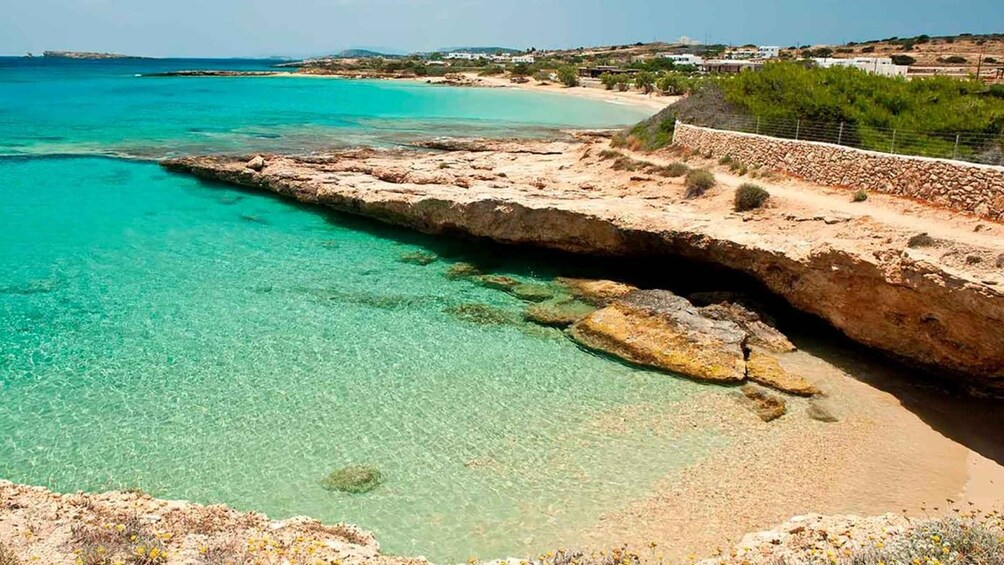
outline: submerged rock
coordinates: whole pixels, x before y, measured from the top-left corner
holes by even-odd
[[[821,393],[819,389],[802,377],[791,373],[782,367],[776,358],[764,351],[754,347],[750,352],[747,361],[747,376],[751,381],[788,393],[800,396],[811,396]]]
[[[484,275],[475,277],[474,281],[481,286],[491,289],[508,291],[510,289],[520,284],[519,281],[510,277],[498,275]]]
[[[345,492],[355,494],[360,494],[370,492],[379,486],[383,480],[382,474],[377,468],[366,465],[352,465],[334,471],[322,480],[321,484],[324,490]]]
[[[796,351],[795,347],[784,334],[765,322],[759,314],[738,303],[728,302],[721,302],[699,308],[701,314],[711,319],[733,321],[749,334],[748,345],[757,346],[773,352],[782,353]]]
[[[556,298],[545,302],[529,305],[526,309],[524,315],[526,319],[539,325],[563,328],[576,322],[596,311],[596,307],[580,300],[569,298]]]
[[[241,214],[240,217],[241,220],[249,223],[254,223],[264,225],[268,225],[269,223],[267,220],[259,216],[251,214]]]
[[[760,417],[765,422],[769,422],[781,417],[787,412],[786,401],[781,397],[755,385],[747,384],[742,387],[744,403]]]
[[[811,419],[826,423],[835,423],[839,421],[839,417],[835,416],[830,406],[819,399],[811,399],[807,408],[806,413]]]
[[[528,302],[541,302],[555,298],[555,290],[549,286],[541,284],[525,283],[521,283],[510,288],[509,291],[515,297]]]
[[[447,279],[454,280],[472,278],[482,274],[478,267],[470,263],[460,262],[450,266],[445,275]]]
[[[555,282],[568,288],[572,295],[576,297],[596,305],[602,307],[617,299],[622,298],[634,291],[638,290],[635,286],[608,280],[581,279],[560,277]]]
[[[632,362],[680,374],[697,379],[719,382],[738,382],[745,379],[745,360],[742,347],[746,334],[734,322],[714,320],[704,317],[688,300],[661,289],[634,292],[574,324],[569,333],[575,341],[589,348],[611,354]]]
[[[450,307],[444,311],[462,321],[474,323],[481,325],[513,325],[519,323],[514,315],[504,310],[483,304],[474,303]]]
[[[435,262],[439,259],[436,254],[427,252],[418,251],[416,252],[411,252],[403,254],[399,259],[399,262],[422,266],[426,266]]]

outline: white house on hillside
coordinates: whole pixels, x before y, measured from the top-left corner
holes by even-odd
[[[761,59],[774,59],[780,57],[780,46],[759,46],[757,53],[756,58]]]
[[[488,55],[481,53],[457,52],[452,52],[443,56],[444,59],[467,60],[478,60],[488,58]]]
[[[861,57],[857,58],[844,59],[830,58],[819,58],[813,59],[820,68],[829,68],[837,66],[843,66],[855,68],[874,74],[885,76],[907,76],[909,66],[893,64],[891,58],[877,57]]]
[[[535,57],[532,55],[521,55],[519,56],[513,56],[510,61],[515,64],[535,64]]]
[[[759,46],[755,48],[749,47],[744,47],[732,49],[726,54],[726,59],[737,60],[760,60],[773,59],[779,57],[781,48],[778,46]]]
[[[667,53],[659,55],[663,58],[671,60],[674,64],[681,65],[693,65],[698,66],[704,63],[704,58],[694,54],[671,54]]]

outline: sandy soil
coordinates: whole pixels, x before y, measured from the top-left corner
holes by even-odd
[[[746,415],[738,403],[722,397],[709,406],[731,445],[679,473],[669,475],[655,485],[653,494],[608,514],[584,536],[583,547],[603,549],[620,542],[654,561],[664,558],[674,561],[726,552],[747,532],[767,529],[793,516],[811,513],[873,515],[892,513],[915,517],[936,516],[946,513],[950,500],[966,508],[970,502],[986,510],[1004,508],[1004,470],[1000,440],[992,440],[982,425],[1004,426],[1004,418],[985,405],[966,417],[955,412],[974,409],[968,402],[944,397],[940,391],[908,390],[908,394],[924,398],[925,410],[918,410],[900,399],[903,376],[871,363],[841,358],[854,352],[814,348],[790,356],[785,365],[805,375],[826,391],[825,406],[841,420],[831,424],[810,420],[805,413],[809,400],[788,398],[789,415],[768,425]],[[943,429],[932,426],[927,411],[954,413],[969,435],[963,442],[948,437]],[[999,443],[989,453],[999,458],[995,461],[966,445],[978,436]],[[880,390],[880,386],[893,386],[894,392]],[[660,549],[651,552],[652,542]]]

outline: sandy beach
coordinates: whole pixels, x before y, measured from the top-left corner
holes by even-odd
[[[555,83],[541,83],[531,78],[527,83],[518,84],[512,82],[507,78],[488,76],[479,76],[475,73],[464,73],[470,80],[480,80],[485,86],[492,87],[510,88],[529,91],[552,93],[604,101],[608,103],[630,105],[655,111],[659,111],[679,100],[680,96],[665,96],[654,93],[646,94],[634,90],[625,92],[614,90],[609,90],[591,85],[575,87],[568,87]]]

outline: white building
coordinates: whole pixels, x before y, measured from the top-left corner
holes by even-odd
[[[856,58],[843,59],[831,58],[819,58],[813,59],[820,68],[829,68],[838,66],[842,66],[856,68],[874,74],[885,76],[907,76],[909,66],[893,64],[891,58],[877,57],[860,57]]]
[[[661,54],[661,57],[670,60],[677,65],[693,65],[698,66],[704,63],[704,59],[703,58],[694,54]]]
[[[781,48],[780,46],[759,46],[757,52],[756,58],[761,59],[774,59],[779,57]]]
[[[535,57],[532,55],[522,55],[520,56],[513,56],[510,61],[515,64],[535,64]]]
[[[736,48],[729,50],[726,54],[726,59],[733,60],[750,60],[755,58],[758,52],[758,50],[754,48],[742,47],[744,48]]]
[[[457,52],[452,52],[447,54],[443,57],[444,59],[467,60],[478,60],[488,58],[488,55],[481,53]]]

